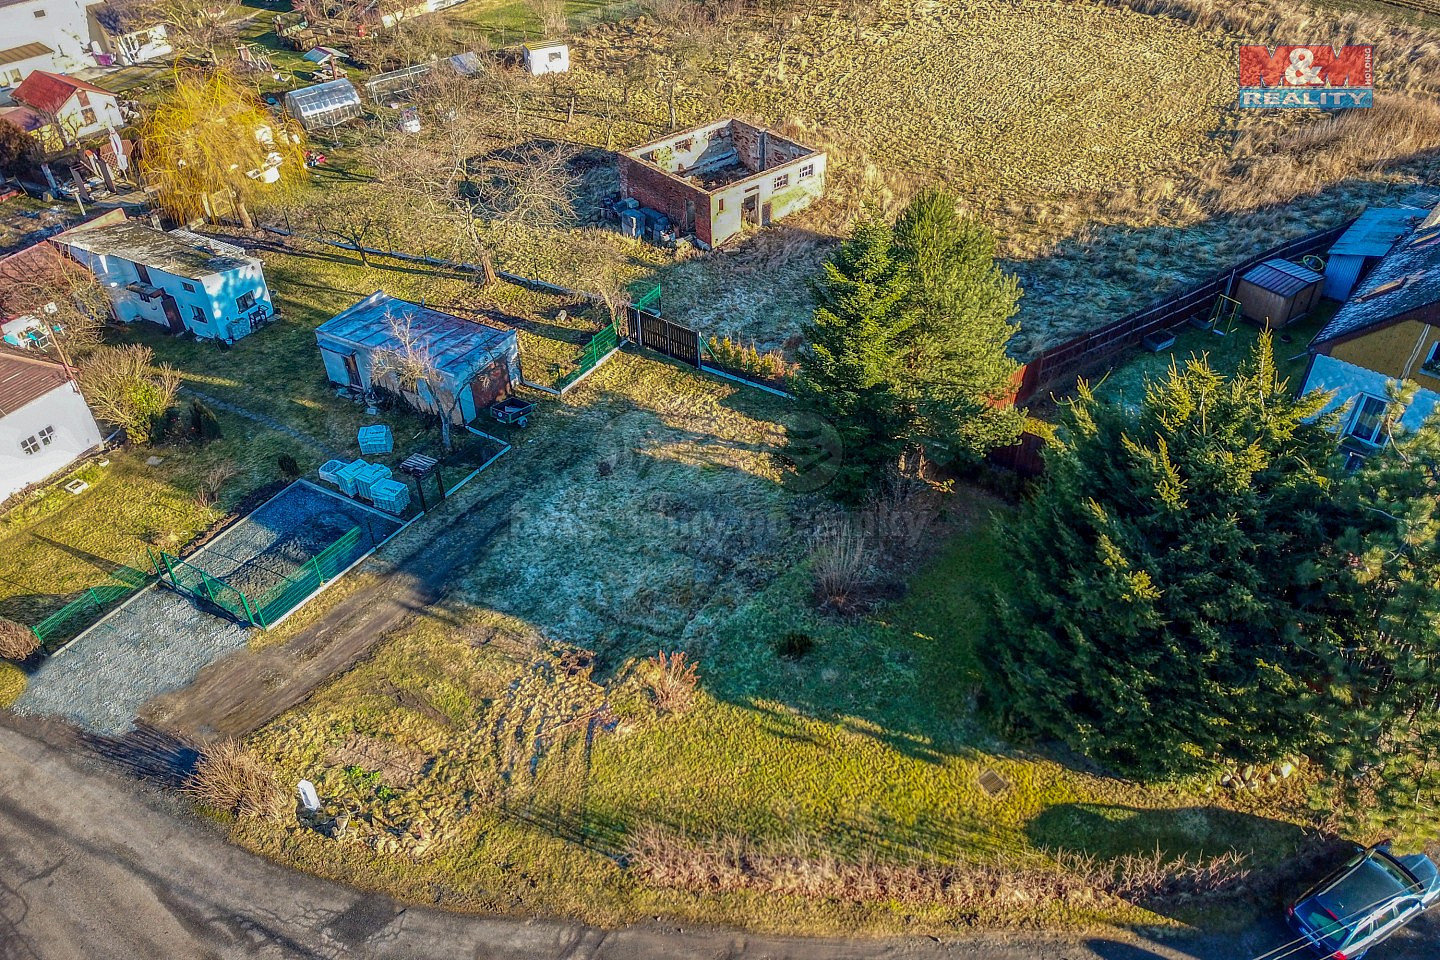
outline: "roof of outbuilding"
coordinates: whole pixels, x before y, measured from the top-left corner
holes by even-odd
[[[114,98],[114,94],[90,83],[71,77],[45,71],[34,70],[12,91],[12,99],[43,111],[56,112],[77,92],[81,90]]]
[[[1440,207],[1437,207],[1406,235],[1397,242],[1313,341],[1313,345],[1351,336],[1411,312],[1440,302]]]
[[[0,65],[20,62],[37,57],[54,54],[53,49],[42,42],[36,41],[0,50]]]
[[[62,365],[46,359],[26,355],[17,350],[0,346],[0,416],[5,416],[42,397],[70,381],[71,377]]]
[[[1395,242],[1412,228],[1414,224],[1426,216],[1426,210],[1409,206],[1394,208],[1369,208],[1358,218],[1332,246],[1329,252],[1331,256],[1352,256],[1375,257],[1384,256]]]
[[[370,351],[395,351],[403,346],[395,327],[407,325],[415,348],[424,352],[440,371],[465,375],[473,368],[476,352],[488,357],[517,334],[512,330],[455,316],[426,306],[395,298],[380,290],[323,323],[316,329],[317,337],[327,336]]]
[[[30,107],[22,106],[12,106],[0,108],[0,121],[7,122],[27,133],[32,133],[45,127],[48,122],[45,117]]]
[[[1312,284],[1323,281],[1323,276],[1308,268],[1284,259],[1272,259],[1259,264],[1244,274],[1242,279],[1281,296],[1289,296]]]
[[[55,237],[56,241],[74,248],[103,256],[112,256],[157,269],[183,278],[198,279],[258,263],[237,247],[185,231],[165,232],[139,222],[128,221],[90,228],[84,226]]]

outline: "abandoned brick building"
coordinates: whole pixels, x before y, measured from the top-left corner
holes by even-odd
[[[769,131],[735,119],[723,119],[704,126],[680,132],[621,153],[619,167],[622,195],[668,216],[679,234],[693,234],[703,245],[718,246],[738,235],[746,222],[764,226],[808,205],[823,193],[826,155]]]

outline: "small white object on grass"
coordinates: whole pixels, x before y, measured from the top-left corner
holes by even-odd
[[[312,782],[307,779],[302,779],[297,786],[300,801],[308,812],[319,812],[321,805],[316,790]]]

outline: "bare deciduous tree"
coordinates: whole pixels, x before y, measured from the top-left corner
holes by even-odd
[[[572,153],[561,144],[534,143],[510,150],[499,156],[481,161],[477,166],[478,198],[484,213],[499,224],[537,228],[557,228],[570,225],[574,219],[574,192],[579,180],[570,167]]]
[[[393,246],[394,226],[404,214],[395,201],[394,192],[384,189],[363,188],[359,190],[330,190],[305,198],[299,206],[290,211],[293,225],[322,239],[354,247],[363,265],[370,266],[367,248]]]
[[[448,452],[452,449],[452,418],[458,418],[463,387],[453,383],[440,368],[435,344],[415,330],[411,318],[387,314],[385,318],[396,346],[373,353],[371,372],[372,382],[379,382],[404,395],[417,407],[437,414],[440,422],[443,449]]]
[[[227,57],[237,33],[228,5],[214,0],[108,0],[107,6],[116,8],[119,21],[127,24],[164,25],[169,43],[177,57],[188,57],[208,63],[219,63],[222,49]]]
[[[110,301],[104,287],[91,272],[73,263],[49,244],[41,244],[0,264],[0,314],[9,317],[33,317],[43,330],[44,342],[56,345],[66,361],[75,359],[98,341],[110,309]]]

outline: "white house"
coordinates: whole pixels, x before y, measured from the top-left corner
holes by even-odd
[[[85,0],[0,0],[0,76],[0,87],[15,87],[33,70],[62,71],[78,70],[96,65],[93,53],[96,49]]]
[[[102,443],[99,429],[77,385],[63,365],[35,355],[0,347],[0,501],[34,484],[47,479]]]
[[[410,405],[432,412],[442,412],[456,423],[468,423],[521,381],[517,331],[459,317],[377,292],[317,327],[316,336],[328,378],[334,383],[363,390],[378,388],[403,394]],[[399,355],[408,349],[414,356],[424,357],[441,382],[432,385],[421,382],[414,391],[406,391],[386,369],[385,355]]]
[[[569,54],[568,45],[562,41],[522,46],[522,55],[524,66],[531,75],[538,75],[569,72]]]
[[[141,14],[140,9],[134,4],[103,2],[88,7],[93,26],[93,32],[107,54],[123,65],[133,65],[173,53],[165,25]]]
[[[63,144],[72,144],[81,139],[125,126],[125,118],[115,95],[86,81],[37,69],[30,73],[10,95],[16,103],[30,108],[46,119],[52,129],[50,136],[58,137]]]
[[[86,267],[107,287],[116,318],[124,323],[146,320],[166,326],[173,333],[191,332],[201,339],[239,340],[273,317],[274,310],[261,262],[238,247],[182,230],[165,232],[134,220],[94,227],[79,227],[50,239]]]

